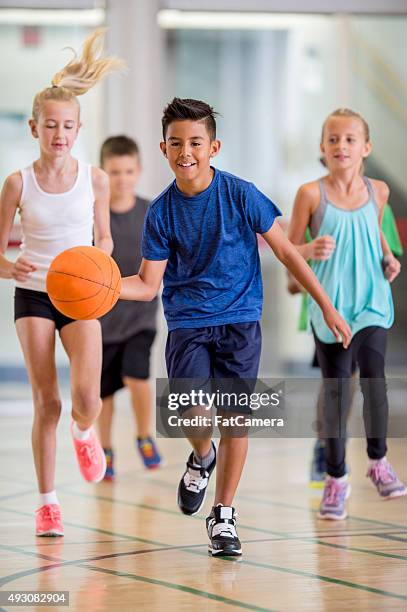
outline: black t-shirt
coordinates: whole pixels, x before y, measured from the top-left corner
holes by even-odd
[[[141,262],[141,241],[145,215],[150,202],[137,196],[134,205],[129,211],[122,213],[110,212],[111,231],[114,245],[112,256],[118,265],[122,276],[130,276],[138,273]],[[157,297],[151,302],[144,302],[119,300],[113,309],[101,319],[103,338],[103,343],[108,344],[119,343],[144,330],[156,330]]]

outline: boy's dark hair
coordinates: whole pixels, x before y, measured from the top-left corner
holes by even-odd
[[[204,120],[206,128],[209,134],[211,141],[216,139],[216,123],[215,116],[219,114],[209,105],[203,101],[192,99],[183,99],[175,97],[164,109],[162,119],[162,128],[164,142],[166,139],[166,135],[168,127],[174,121],[190,120],[197,121]]]
[[[102,168],[106,159],[117,156],[123,156],[127,155],[140,157],[138,144],[132,139],[124,135],[120,135],[107,138],[102,145],[100,153],[100,163]]]

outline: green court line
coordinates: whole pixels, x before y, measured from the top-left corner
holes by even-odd
[[[279,507],[317,514],[318,510],[304,506],[295,505],[284,502],[280,502],[272,500],[268,500],[263,498],[258,498],[238,493],[236,498],[253,503]],[[400,524],[384,522],[379,520],[369,519],[352,515],[348,515],[347,520],[358,521],[378,525],[385,527],[394,528],[407,529],[407,525],[400,525]],[[172,484],[162,480],[154,478],[149,481],[149,484],[157,485],[163,488],[174,489]]]
[[[55,562],[52,564],[29,570],[25,570],[6,577],[0,581],[1,586],[19,578],[25,577],[57,568],[68,566],[73,566],[88,570],[99,572],[150,584],[172,589],[223,603],[236,607],[261,612],[275,612],[274,610],[257,606],[233,599],[191,587],[172,582],[165,581],[120,571],[89,565],[97,560],[109,559],[113,556],[117,559],[117,555],[105,555],[98,559],[81,559],[68,561],[56,560],[48,555],[26,551],[22,551],[12,546],[4,545],[0,544],[0,548],[27,555]],[[165,545],[164,548],[147,551],[137,551],[141,553],[157,552],[182,548],[184,547],[173,547]],[[131,556],[132,552],[124,553],[122,556]]]
[[[407,601],[407,595],[403,595],[364,585],[340,579],[331,578],[329,577],[300,570],[295,570],[273,565],[245,560],[241,560],[243,564],[258,567],[262,567],[268,569],[272,569],[276,571],[320,580],[321,581],[347,587],[397,599]],[[191,551],[191,553],[198,555],[202,555],[205,554],[198,551]]]
[[[94,544],[117,543],[122,543],[127,542],[127,540],[121,539],[113,539],[115,540],[109,539],[111,540],[92,540],[88,542],[84,542],[83,540],[79,541],[63,541],[64,547],[68,546],[88,544]],[[42,541],[41,544],[42,547],[47,546],[51,547],[57,545],[59,540],[58,538],[49,538],[47,539],[52,541],[46,542]],[[19,549],[23,549],[33,547],[33,542],[25,544],[19,544],[13,545]],[[45,541],[47,538],[43,538]]]
[[[187,520],[193,520],[202,522],[202,517],[198,516],[190,516],[186,517],[181,514],[179,510],[173,510],[152,505],[111,498],[106,496],[90,494],[74,491],[64,487],[64,492],[69,495],[99,500],[111,503],[116,503],[125,506],[158,512],[173,516],[187,518]],[[283,532],[276,532],[266,529],[249,526],[239,523],[239,528],[246,529],[260,533],[265,533],[271,535],[281,536]]]
[[[284,507],[301,511],[311,512],[312,514],[316,514],[318,510],[303,506],[299,506],[291,504],[287,504],[282,502],[277,502],[270,500],[260,499],[245,495],[238,494],[237,498],[245,501],[267,505]],[[391,528],[397,528],[406,529],[407,525],[402,525],[394,523],[385,522],[378,520],[370,519],[353,515],[348,515],[347,520],[351,519],[351,520],[364,522],[366,523],[384,526]]]
[[[38,489],[34,489],[26,490],[16,493],[2,496],[0,496],[0,502],[5,501],[30,494],[38,493]]]
[[[391,598],[400,600],[407,601],[407,596],[360,584],[308,572],[269,564],[251,561],[244,559],[240,562],[245,565],[266,569],[289,574],[318,580],[324,582],[364,591]],[[80,524],[70,523],[66,522],[67,525],[97,533],[102,533],[132,540],[170,548],[171,545],[151,541],[133,536],[125,535]],[[188,553],[201,556],[207,557],[207,553],[205,553],[185,547],[183,550]],[[4,511],[31,517],[31,514],[6,508],[0,508],[0,511]],[[220,561],[225,562],[235,561],[229,558],[219,558]]]
[[[387,533],[382,533],[378,534],[374,534],[376,538],[377,537],[380,538],[394,541],[399,542],[407,543],[407,538],[397,537],[397,535],[393,533],[385,534]]]
[[[349,550],[383,557],[390,558],[407,561],[407,556],[405,556],[393,553],[389,553],[375,550],[371,549],[367,549],[356,547],[349,547],[344,545],[336,544],[319,540],[315,540],[315,542],[323,546],[339,549],[345,550]]]
[[[296,540],[305,541],[333,548],[340,548],[351,551],[407,561],[407,556],[400,555],[356,547],[341,545],[323,541],[312,536],[298,536],[294,535],[289,532],[271,530],[247,525],[239,523],[239,529],[245,529],[251,531],[273,535],[279,537],[283,536],[288,540]],[[176,516],[181,518],[182,514],[178,511],[151,505],[110,498],[106,496],[87,494],[69,490],[66,487],[64,490],[68,495],[72,495],[105,501],[110,503],[122,505],[164,513],[168,515]],[[192,516],[187,518],[202,522],[202,518],[198,516]]]
[[[254,610],[260,612],[273,612],[273,610],[269,608],[265,608],[246,603],[236,600],[217,595],[197,589],[174,583],[123,572],[96,567],[92,567],[91,565],[80,565],[80,567],[84,567],[93,571],[101,572],[115,576],[127,578],[138,581],[144,582],[149,584],[161,586],[190,594],[196,595],[237,607],[245,609]]]

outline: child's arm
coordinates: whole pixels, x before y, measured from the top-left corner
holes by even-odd
[[[384,210],[384,208],[389,199],[390,192],[389,188],[385,182],[371,179],[373,184],[377,202],[379,207],[379,217],[380,237],[383,254],[383,267],[385,278],[391,282],[399,275],[401,269],[401,265],[397,258],[393,254],[381,229]]]
[[[322,310],[325,322],[336,338],[338,342],[342,342],[345,349],[349,346],[352,334],[349,326],[333,306],[328,296],[318,281],[312,270],[304,260],[295,247],[287,238],[284,234],[278,223],[274,223],[270,230],[263,235],[263,237],[272,249],[277,257],[288,269],[292,274],[310,294],[318,304]]]
[[[120,299],[128,300],[147,301],[152,301],[159,291],[168,260],[147,260],[143,258],[141,264],[139,274],[122,278],[122,285]]]
[[[10,232],[18,205],[20,201],[22,190],[22,178],[20,172],[15,172],[6,179],[1,193],[0,202],[0,277],[8,279],[13,278],[20,282],[25,282],[28,278],[29,274],[37,268],[29,262],[24,257],[19,257],[14,263],[8,260],[4,255],[7,248]]]
[[[320,236],[307,243],[305,241],[305,233],[310,221],[311,215],[315,210],[318,205],[320,196],[319,187],[315,181],[304,185],[299,189],[296,196],[292,215],[288,233],[288,238],[295,246],[304,259],[321,260],[326,260],[330,258],[336,247],[335,241],[330,235]]]
[[[94,242],[97,247],[103,250],[110,255],[113,249],[113,242],[110,229],[110,212],[109,208],[110,194],[109,179],[106,173],[102,170],[92,166],[92,181],[95,198],[94,211]]]

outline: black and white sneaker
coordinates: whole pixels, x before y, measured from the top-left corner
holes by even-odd
[[[215,457],[209,467],[204,468],[194,462],[194,452],[191,453],[186,464],[187,468],[181,479],[178,487],[177,500],[180,510],[187,515],[194,515],[198,513],[202,506],[205,500],[206,492],[210,476],[214,469],[216,464],[216,448],[212,440],[211,443],[215,453]]]
[[[234,508],[229,506],[218,505],[212,508],[211,514],[206,518],[206,523],[209,540],[208,552],[213,556],[240,556],[242,553],[241,544],[236,531],[236,519],[237,515]]]

